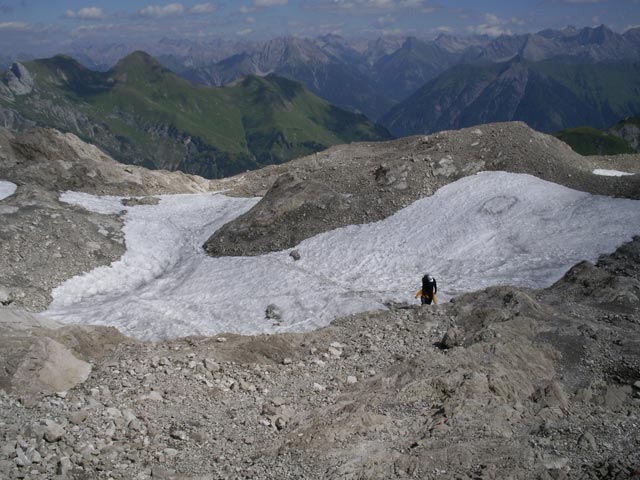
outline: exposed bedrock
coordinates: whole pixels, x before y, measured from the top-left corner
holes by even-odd
[[[582,157],[556,138],[535,131],[520,122],[483,125],[457,131],[442,132],[428,136],[409,137],[390,142],[342,145],[286,164],[249,173],[243,177],[245,191],[250,194],[264,194],[264,198],[252,209],[213,234],[203,246],[210,255],[255,255],[291,248],[301,241],[317,234],[343,226],[381,220],[422,197],[430,195],[439,188],[460,178],[484,170],[500,170],[531,175],[578,190],[595,194],[640,199],[640,175],[621,177],[598,177],[591,172],[598,166],[616,167],[636,173],[640,172],[640,161],[631,155],[618,158]]]

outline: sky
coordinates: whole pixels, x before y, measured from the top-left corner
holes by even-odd
[[[569,25],[580,27],[604,24],[619,32],[640,24],[640,0],[512,0],[508,2],[493,0],[462,0],[458,1],[426,0],[189,0],[170,2],[147,0],[0,0],[0,55],[10,55],[8,50],[23,51],[52,48],[65,43],[106,43],[156,41],[161,38],[204,40],[215,38],[254,41],[285,35],[312,37],[331,33],[350,38],[374,38],[386,35],[433,37],[440,33],[467,34],[479,33],[493,35],[532,32],[547,28],[559,28]]]

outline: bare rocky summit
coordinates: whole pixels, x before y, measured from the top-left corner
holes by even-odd
[[[597,194],[640,199],[640,176],[602,178],[592,174],[593,168],[612,168],[621,163],[627,171],[640,173],[638,155],[619,160],[615,157],[582,157],[556,138],[535,131],[519,122],[484,125],[457,131],[442,132],[428,136],[409,137],[389,142],[372,144],[362,143],[339,146],[283,165],[270,167],[246,174],[244,190],[249,194],[265,196],[254,208],[214,233],[203,247],[211,255],[255,255],[291,248],[304,239],[329,230],[352,224],[368,223],[385,218],[413,202],[462,177],[486,170],[525,173],[575,189]]]
[[[596,167],[640,172],[638,156],[583,158],[548,136],[531,131],[521,124],[497,124],[386,143],[344,145],[291,163],[212,182],[185,175],[150,171],[118,164],[75,137],[46,129],[19,136],[0,130],[0,178],[18,184],[16,193],[0,202],[0,372],[0,478],[57,479],[383,479],[438,478],[471,479],[629,479],[640,473],[640,236],[594,264],[577,264],[556,285],[544,290],[525,290],[502,286],[463,295],[446,304],[427,306],[394,304],[386,311],[353,315],[310,333],[249,336],[188,337],[153,343],[131,340],[111,328],[63,325],[24,311],[45,308],[52,288],[73,275],[113,261],[124,252],[121,217],[94,214],[58,201],[59,191],[67,189],[131,197],[122,204],[154,203],[161,193],[221,191],[234,195],[265,195],[260,204],[214,240],[228,253],[233,238],[244,254],[269,251],[340,225],[378,220],[459,177],[488,169],[522,172],[593,193],[639,198],[638,177],[598,178],[590,173]],[[264,316],[277,317],[275,307]]]

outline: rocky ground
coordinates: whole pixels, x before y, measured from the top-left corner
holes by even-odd
[[[122,255],[125,249],[121,218],[117,216],[97,215],[80,208],[74,208],[59,201],[60,192],[70,190],[106,195],[135,196],[168,193],[187,193],[209,191],[211,183],[198,177],[177,173],[151,171],[137,167],[123,165],[108,157],[95,147],[82,142],[72,134],[63,134],[53,129],[37,129],[21,134],[14,134],[5,129],[0,129],[0,179],[10,181],[18,185],[16,194],[0,202],[0,303],[23,307],[36,311],[43,310],[51,300],[50,291],[66,279],[101,265],[108,265]]]
[[[333,478],[351,479],[428,478],[631,478],[640,471],[640,237],[594,265],[578,264],[556,285],[544,291],[524,291],[502,286],[466,295],[439,306],[394,305],[388,311],[347,317],[319,331],[298,335],[193,337],[157,343],[139,343],[103,332],[102,349],[79,349],[72,326],[65,335],[39,325],[20,335],[54,339],[94,366],[86,381],[63,391],[37,391],[10,377],[0,398],[0,474],[8,478],[130,479]]]
[[[62,325],[23,311],[43,309],[54,285],[71,276],[117,258],[124,250],[120,218],[93,214],[58,202],[58,191],[68,189],[107,194],[146,196],[128,202],[150,202],[159,193],[223,190],[235,195],[268,195],[239,225],[257,224],[268,240],[261,243],[247,236],[245,254],[271,249],[317,232],[311,226],[319,221],[322,232],[343,222],[375,220],[465,174],[484,169],[522,171],[586,191],[639,198],[638,179],[593,177],[593,167],[640,172],[637,156],[582,159],[552,139],[517,124],[501,124],[380,144],[342,146],[292,163],[216,182],[117,164],[77,138],[47,129],[19,136],[0,130],[0,178],[19,184],[16,194],[0,202],[0,292],[4,306],[0,308],[0,478],[59,479],[149,479],[306,478],[310,479],[467,478],[635,478],[640,471],[640,237],[596,264],[579,263],[555,286],[538,292],[499,287],[468,294],[440,306],[390,305],[388,311],[345,317],[316,332],[289,335],[193,337],[153,343],[136,342],[109,328]],[[265,220],[271,215],[279,228],[301,224],[294,237],[274,234]],[[217,242],[233,238],[230,229]],[[476,157],[463,152],[478,147]]]

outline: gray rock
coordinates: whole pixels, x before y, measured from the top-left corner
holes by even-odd
[[[15,462],[17,466],[21,467],[25,467],[31,465],[31,461],[30,460],[22,449],[23,448],[17,447],[15,451],[16,456],[15,458]]]
[[[141,397],[140,396],[141,400],[160,401],[163,401],[164,399],[161,393],[157,391],[151,391],[150,393]]]
[[[2,445],[0,445],[0,457],[8,457],[12,456],[15,452],[15,448],[16,446],[13,442],[11,443],[6,443]]]
[[[163,453],[169,458],[174,458],[178,455],[179,451],[176,449],[171,448],[167,448],[163,450]]]
[[[29,459],[31,463],[37,464],[41,462],[42,458],[39,452],[33,447],[29,447],[26,453],[27,458]]]
[[[542,464],[548,469],[561,469],[565,467],[569,462],[568,458],[552,455],[545,455],[542,460]]]
[[[220,371],[220,366],[215,360],[210,358],[205,358],[207,359],[204,359],[203,363],[206,369],[213,372],[217,372]]]
[[[332,346],[331,345],[328,349],[328,353],[334,357],[338,358],[342,356],[342,350],[334,347]]]
[[[67,476],[72,467],[73,466],[71,461],[70,458],[65,456],[66,457],[62,457],[58,460],[56,473],[61,476]]]
[[[597,451],[597,443],[594,436],[589,432],[587,431],[580,436],[577,443],[579,447],[583,448],[587,448],[593,451]]]
[[[11,293],[9,289],[1,285],[0,286],[0,304],[5,305],[5,306],[10,304],[13,300],[12,294]]]
[[[122,414],[127,424],[136,419],[137,419],[137,417],[131,410],[127,409],[122,412]]]
[[[179,430],[172,430],[170,434],[171,438],[172,438],[183,441],[187,439],[188,437],[185,431]]]
[[[582,388],[577,391],[575,396],[575,400],[581,402],[590,402],[593,397],[593,390],[590,388]]]
[[[447,330],[441,342],[444,348],[452,348],[461,345],[464,339],[462,332],[456,327],[452,327]]]
[[[124,206],[129,206],[150,205],[158,205],[160,201],[158,197],[147,196],[145,197],[131,197],[122,199],[121,202]]]
[[[608,385],[603,399],[605,407],[613,409],[619,408],[627,402],[628,396],[631,392],[628,385],[622,386]]]
[[[176,476],[176,472],[172,470],[157,466],[153,466],[151,470],[151,476],[153,479],[168,480],[173,480]]]
[[[52,443],[60,441],[65,435],[65,430],[62,426],[51,420],[46,420],[45,423],[46,427],[44,431],[44,438],[47,442]]]
[[[119,409],[112,407],[110,407],[105,410],[106,415],[110,418],[115,418],[122,417],[122,413]]]
[[[14,468],[15,464],[12,462],[8,460],[0,459],[0,478],[10,478],[10,472],[15,469]]]
[[[269,304],[266,309],[265,313],[265,317],[266,319],[277,320],[281,320],[282,318],[282,313],[280,309],[274,304]]]
[[[70,349],[63,344],[47,336],[39,336],[40,328],[55,330],[63,326],[47,318],[17,309],[11,308],[0,308],[0,325],[2,329],[0,337],[5,338],[11,338],[11,348],[4,347],[0,343],[0,364],[10,366],[7,370],[9,384],[15,389],[25,392],[43,391],[52,392],[59,392],[66,391],[87,379],[92,369],[90,364],[77,358]]]
[[[205,431],[200,431],[196,432],[191,433],[191,439],[197,443],[205,443],[208,441],[209,437],[208,433]]]
[[[562,385],[558,381],[554,381],[543,388],[538,389],[533,396],[534,400],[545,407],[557,407],[566,412],[568,409],[569,401]]]
[[[293,261],[297,261],[301,259],[301,256],[298,250],[292,250],[289,255],[295,260]]]
[[[137,432],[141,432],[143,429],[143,425],[141,421],[139,419],[135,418],[130,421],[127,426],[130,429]]]
[[[5,75],[5,80],[10,90],[16,95],[25,95],[32,92],[34,84],[33,79],[25,66],[18,62],[17,62],[12,65],[10,70]]]

